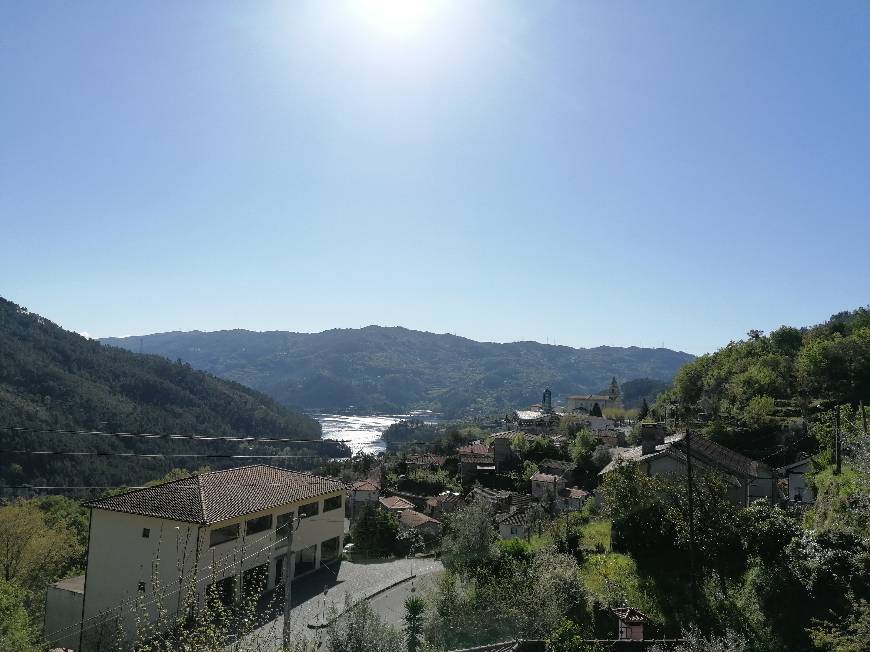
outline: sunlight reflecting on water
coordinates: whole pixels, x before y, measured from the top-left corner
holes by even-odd
[[[358,415],[314,414],[310,415],[322,425],[323,439],[346,440],[354,455],[361,451],[374,454],[385,450],[385,443],[381,438],[382,432],[394,423],[404,419],[416,418],[428,421],[432,420],[432,414],[427,412],[423,413],[414,412],[409,414],[362,416]]]

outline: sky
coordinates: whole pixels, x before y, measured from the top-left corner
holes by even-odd
[[[870,304],[870,2],[658,2],[350,0],[346,2],[0,2],[0,295],[69,328],[98,338],[174,330],[238,328],[308,332],[373,324],[397,325],[491,341],[535,340],[574,346],[664,346],[697,354],[714,350],[750,330],[820,323],[833,313]]]

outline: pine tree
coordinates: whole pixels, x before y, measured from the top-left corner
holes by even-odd
[[[643,398],[642,405],[638,414],[638,421],[643,421],[649,414],[649,407],[646,398]]]

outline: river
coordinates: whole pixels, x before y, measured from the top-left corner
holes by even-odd
[[[381,437],[383,431],[387,429],[392,424],[404,419],[415,418],[430,422],[436,420],[434,415],[429,411],[395,415],[346,415],[319,413],[310,415],[321,424],[323,439],[344,440],[351,449],[353,454],[364,452],[376,454],[385,450],[386,446]]]

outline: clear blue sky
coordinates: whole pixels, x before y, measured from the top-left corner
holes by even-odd
[[[817,323],[834,312],[870,303],[870,2],[520,2],[471,0],[407,6],[396,0],[340,2],[7,2],[0,3],[0,294],[77,331],[103,337],[169,330],[241,328],[310,331],[378,323],[501,341],[533,339],[571,345],[662,345],[696,353],[713,350],[751,329]]]

